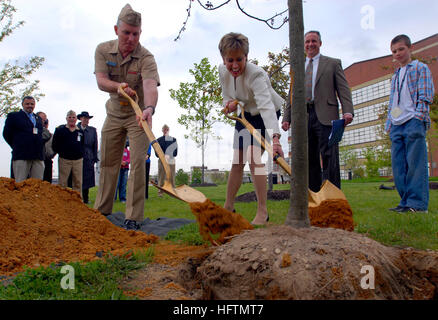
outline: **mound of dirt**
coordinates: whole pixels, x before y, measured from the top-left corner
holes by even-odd
[[[142,232],[127,231],[114,225],[97,211],[89,208],[83,203],[78,193],[69,189],[65,189],[41,180],[29,179],[17,184],[14,179],[0,178],[0,274],[7,275],[22,271],[24,266],[33,267],[44,266],[60,262],[87,261],[95,259],[103,253],[122,254],[131,249],[144,248],[157,241],[158,237],[154,235],[147,235]]]
[[[436,299],[438,295],[438,253],[387,247],[360,234],[332,228],[323,229],[314,227],[303,229],[297,229],[286,226],[276,226],[267,228],[245,231],[217,249],[196,268],[196,272],[192,272],[192,281],[196,280],[203,289],[204,299],[246,300],[261,299],[427,299]],[[179,284],[190,283],[187,278],[187,272],[183,272]],[[374,282],[372,275],[374,270]]]

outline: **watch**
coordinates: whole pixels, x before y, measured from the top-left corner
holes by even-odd
[[[151,106],[146,106],[145,110],[149,108],[152,108],[153,112],[152,113],[153,116],[155,112],[155,108],[157,107],[153,106],[149,105]]]

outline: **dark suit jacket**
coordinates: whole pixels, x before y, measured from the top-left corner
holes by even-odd
[[[94,166],[97,161],[98,163],[98,157],[97,153],[98,149],[98,140],[96,128],[91,126],[87,126],[84,131],[84,146],[83,169],[83,182],[82,189],[88,189],[95,186],[95,175]],[[81,128],[81,123],[79,122],[77,127]]]
[[[173,158],[177,156],[177,151],[178,149],[177,142],[176,138],[170,136],[164,137],[166,136],[162,136],[156,140],[159,144],[164,154],[170,156],[170,158]],[[155,151],[155,154],[158,158],[158,155]]]
[[[339,119],[339,106],[337,98],[340,100],[343,114],[348,113],[354,114],[351,92],[344,73],[341,62],[339,59],[332,58],[321,55],[320,56],[315,84],[314,95],[315,109],[318,119],[323,125],[331,125],[331,121],[334,120]],[[290,122],[291,112],[290,107],[290,99],[288,98],[284,116],[282,122]]]
[[[43,127],[41,118],[34,114],[36,121],[36,126],[38,133],[34,135],[34,127],[31,121],[27,115],[22,109],[21,111],[9,113],[6,120],[3,132],[3,136],[6,141],[12,148],[12,161],[19,160],[43,160],[44,158],[43,148],[46,141],[44,141],[42,135],[43,131]]]

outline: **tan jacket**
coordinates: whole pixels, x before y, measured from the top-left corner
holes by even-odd
[[[111,40],[98,45],[95,52],[95,73],[108,73],[109,79],[120,83],[124,82],[128,83],[129,87],[133,89],[137,92],[139,99],[138,104],[142,110],[144,107],[143,79],[155,79],[160,86],[160,80],[154,56],[145,48],[139,44],[136,49],[125,58],[123,58],[118,48],[118,40]],[[116,93],[111,93],[106,105],[107,110],[107,114],[118,117],[124,118],[135,115],[135,113],[127,100]]]
[[[315,110],[319,121],[324,125],[331,125],[331,121],[334,120],[339,119],[339,106],[337,98],[339,97],[343,114],[348,113],[354,114],[351,91],[348,84],[342,67],[341,60],[320,55],[320,57],[315,84],[314,94]],[[282,122],[291,122],[290,98],[288,98],[284,116]]]

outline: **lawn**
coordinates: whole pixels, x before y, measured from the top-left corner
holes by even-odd
[[[392,186],[393,182],[386,182],[382,179],[360,181],[343,181],[342,188],[353,210],[353,217],[356,224],[355,232],[363,233],[375,240],[387,245],[394,246],[412,247],[420,249],[438,249],[438,190],[430,190],[429,214],[400,214],[389,211],[388,209],[397,205],[400,199],[396,190],[380,190],[379,185]],[[158,197],[156,188],[150,186],[149,191],[150,198],[145,202],[145,217],[152,219],[161,217],[194,219],[189,206],[185,203],[166,195]],[[289,208],[289,200],[282,201],[268,201],[268,210],[271,224],[284,224]],[[216,187],[201,187],[197,189],[204,193],[207,198],[220,205],[225,202],[226,185],[220,185]],[[190,225],[174,233],[170,233],[168,237],[172,239],[192,239],[192,243],[197,243],[201,241],[197,235],[198,230],[196,225]],[[248,203],[236,202],[235,207],[237,212],[241,214],[249,221],[253,219],[257,207],[255,202]],[[254,191],[253,184],[249,183],[241,186],[238,195],[248,192]],[[116,201],[113,212],[124,211],[125,205]],[[290,185],[274,185],[274,190],[288,189]],[[94,202],[96,187],[90,192],[90,200]]]

